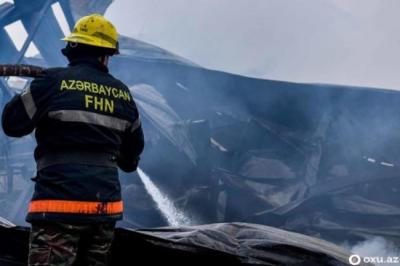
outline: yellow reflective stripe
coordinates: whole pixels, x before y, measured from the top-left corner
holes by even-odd
[[[28,87],[20,96],[23,103],[25,109],[30,119],[32,119],[37,110],[36,105],[34,101],[33,97],[31,93],[30,87]]]
[[[96,113],[87,111],[75,110],[60,110],[54,111],[49,112],[48,116],[54,119],[66,122],[78,122],[92,124],[101,126],[113,129],[120,131],[124,131],[131,127],[132,123],[126,120],[121,119],[114,117]]]

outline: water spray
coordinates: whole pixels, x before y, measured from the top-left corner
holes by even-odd
[[[170,198],[161,191],[152,181],[149,176],[145,173],[138,167],[137,171],[140,178],[144,185],[146,190],[150,195],[157,206],[161,213],[167,221],[170,226],[178,227],[179,226],[190,225],[191,223],[190,219],[180,210],[176,208],[176,207]]]

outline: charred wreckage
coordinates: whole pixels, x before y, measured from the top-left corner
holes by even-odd
[[[160,48],[123,36],[120,46],[121,54],[113,59],[110,66],[113,73],[128,84],[141,111],[147,146],[140,166],[151,178],[147,187],[139,175],[121,174],[125,206],[125,218],[120,224],[113,249],[112,264],[118,266],[132,258],[129,250],[154,251],[172,262],[179,258],[187,263],[210,260],[233,265],[346,265],[349,252],[327,241],[339,244],[346,242],[355,243],[373,236],[382,236],[400,246],[400,134],[400,92],[380,89],[314,84],[302,84],[249,78],[206,69]],[[54,5],[60,7],[70,27],[81,16],[90,12],[104,13],[112,1],[76,0],[53,1],[49,0],[34,1],[16,0],[0,4],[0,64],[25,64],[48,67],[67,64],[60,55],[62,30],[53,11]],[[35,145],[32,135],[21,139],[9,139],[0,131],[0,257],[1,265],[23,265],[26,259],[28,230],[24,218],[32,190],[31,178],[36,171],[32,153]],[[30,78],[40,74],[41,67],[3,65],[0,71],[3,76],[24,76],[19,78],[8,77],[0,80],[0,105],[1,109],[14,93],[19,93],[29,84]],[[151,188],[162,194],[185,219],[171,220],[151,194]],[[22,47],[18,48],[4,27],[17,22],[24,26],[28,34]],[[33,44],[39,53],[32,57],[25,55]],[[135,259],[151,260],[140,253]]]

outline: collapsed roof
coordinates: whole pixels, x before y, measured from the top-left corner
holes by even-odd
[[[112,59],[110,67],[113,74],[128,84],[141,112],[147,145],[140,166],[150,177],[155,186],[169,198],[175,207],[187,216],[190,224],[201,224],[238,221],[269,225],[327,239],[336,243],[361,240],[371,235],[381,235],[400,244],[400,178],[399,174],[400,156],[400,96],[399,92],[379,89],[316,84],[302,84],[249,78],[206,69],[162,49],[128,37],[122,37],[121,42],[121,54]],[[15,0],[13,4],[5,3],[0,6],[0,63],[29,63],[49,67],[67,64],[59,52],[63,44],[60,40],[63,34],[51,8],[55,1],[47,0],[35,1]],[[35,145],[31,135],[21,139],[9,139],[0,132],[0,215],[18,224],[23,224],[24,213],[32,190],[29,179],[35,172],[32,153]],[[137,175],[131,176],[121,173],[126,210],[125,218],[121,225],[127,227],[142,228],[169,225],[165,210],[159,210]],[[59,1],[70,28],[81,15],[93,12],[103,13],[111,1],[66,1]],[[17,20],[21,22],[29,34],[22,48],[18,49],[3,27]],[[9,80],[0,82],[0,106],[28,83]],[[32,41],[40,54],[34,57],[24,56]]]
[[[348,265],[349,252],[330,243],[322,240],[266,226],[240,223],[231,223],[175,228],[165,228],[142,230],[135,231],[121,228],[117,230],[111,253],[110,265],[125,265],[129,262],[135,261],[135,263],[142,262],[146,264],[159,264],[161,260],[165,265],[193,265],[206,264],[212,262],[216,265],[292,265],[317,266],[321,265],[334,266]],[[0,226],[0,234],[2,238],[0,245],[0,263],[4,266],[26,265],[28,248],[27,241],[30,234],[26,228]],[[148,254],[158,254],[153,256]]]

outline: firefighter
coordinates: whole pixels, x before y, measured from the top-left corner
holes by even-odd
[[[35,183],[35,188],[26,219],[31,225],[28,265],[72,265],[77,262],[77,257],[85,259],[81,265],[107,265],[107,259],[114,233],[115,221],[122,219],[123,205],[118,174],[118,167],[127,172],[135,171],[144,147],[144,139],[138,112],[135,102],[126,85],[109,74],[107,66],[109,57],[118,53],[118,34],[114,26],[102,16],[97,13],[81,18],[76,24],[71,34],[63,39],[67,43],[62,53],[69,61],[68,67],[47,69],[43,75],[33,80],[28,88],[23,93],[12,98],[5,107],[2,116],[2,125],[5,133],[12,137],[22,137],[35,131],[37,146],[34,152],[37,168],[36,177],[32,178]]]

